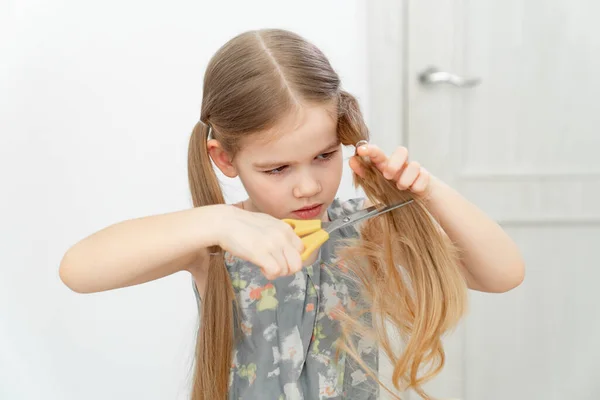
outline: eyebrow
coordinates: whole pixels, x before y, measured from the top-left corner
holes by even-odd
[[[266,169],[264,170],[273,169],[285,165],[291,165],[295,163],[287,161],[269,161],[262,163],[254,163],[253,166],[260,169]],[[337,138],[336,141],[323,149],[323,150],[318,152],[315,156],[326,153],[331,151],[335,148],[339,146],[340,142]]]

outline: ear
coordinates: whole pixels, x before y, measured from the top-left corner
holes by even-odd
[[[232,159],[228,153],[224,150],[220,143],[215,139],[210,139],[207,143],[208,152],[212,160],[222,173],[226,176],[230,178],[235,178],[238,174],[236,169],[232,163]]]

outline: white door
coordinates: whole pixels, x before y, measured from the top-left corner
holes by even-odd
[[[521,247],[527,264],[526,281],[516,290],[501,295],[472,292],[469,315],[459,330],[447,340],[449,357],[445,371],[427,387],[433,396],[471,400],[529,400],[600,399],[600,23],[600,2],[593,0],[566,1],[479,0],[468,1],[413,0],[380,2],[369,10],[372,91],[370,120],[375,138],[387,146],[408,145],[411,155],[498,220]],[[449,73],[423,74],[432,68]]]

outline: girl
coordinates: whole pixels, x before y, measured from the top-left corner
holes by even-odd
[[[343,164],[341,147],[369,139],[356,99],[341,89],[340,80],[324,55],[315,46],[293,33],[280,30],[262,30],[243,33],[229,41],[214,55],[206,70],[201,116],[190,138],[188,171],[194,209],[126,221],[110,226],[80,241],[66,253],[60,267],[61,280],[75,292],[90,293],[144,283],[183,270],[191,272],[202,315],[198,338],[192,399],[374,399],[378,397],[377,354],[381,347],[393,362],[393,383],[400,390],[410,386],[426,397],[419,387],[443,367],[442,335],[454,326],[464,313],[466,287],[487,292],[506,292],[521,283],[525,268],[516,246],[500,227],[461,196],[409,158],[406,148],[397,148],[389,157],[376,146],[363,141],[349,161],[357,183],[365,190],[368,200],[339,201],[335,196],[340,183]],[[332,235],[329,241],[303,263],[300,256],[304,245],[282,218],[332,220],[374,203],[388,204],[412,198],[415,203]],[[226,206],[211,160],[227,177],[239,177],[248,194],[248,200]],[[406,344],[401,353],[393,349],[385,328],[386,320]],[[419,376],[424,366],[431,368]]]

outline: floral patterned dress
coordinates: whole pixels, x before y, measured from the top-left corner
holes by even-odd
[[[340,399],[373,400],[379,397],[379,385],[350,357],[342,353],[336,361],[336,341],[339,337],[339,323],[335,319],[333,311],[340,307],[347,307],[358,301],[357,293],[337,265],[335,251],[340,239],[357,237],[358,233],[355,227],[346,227],[332,233],[329,240],[321,248],[317,261],[294,275],[268,281],[257,266],[228,254],[225,258],[239,308],[236,320],[238,333],[230,377],[229,400],[289,400]],[[336,219],[360,209],[364,202],[361,198],[342,202],[336,199],[328,209],[329,219]],[[378,348],[364,339],[356,338],[355,344],[363,360],[376,372],[378,364]]]

